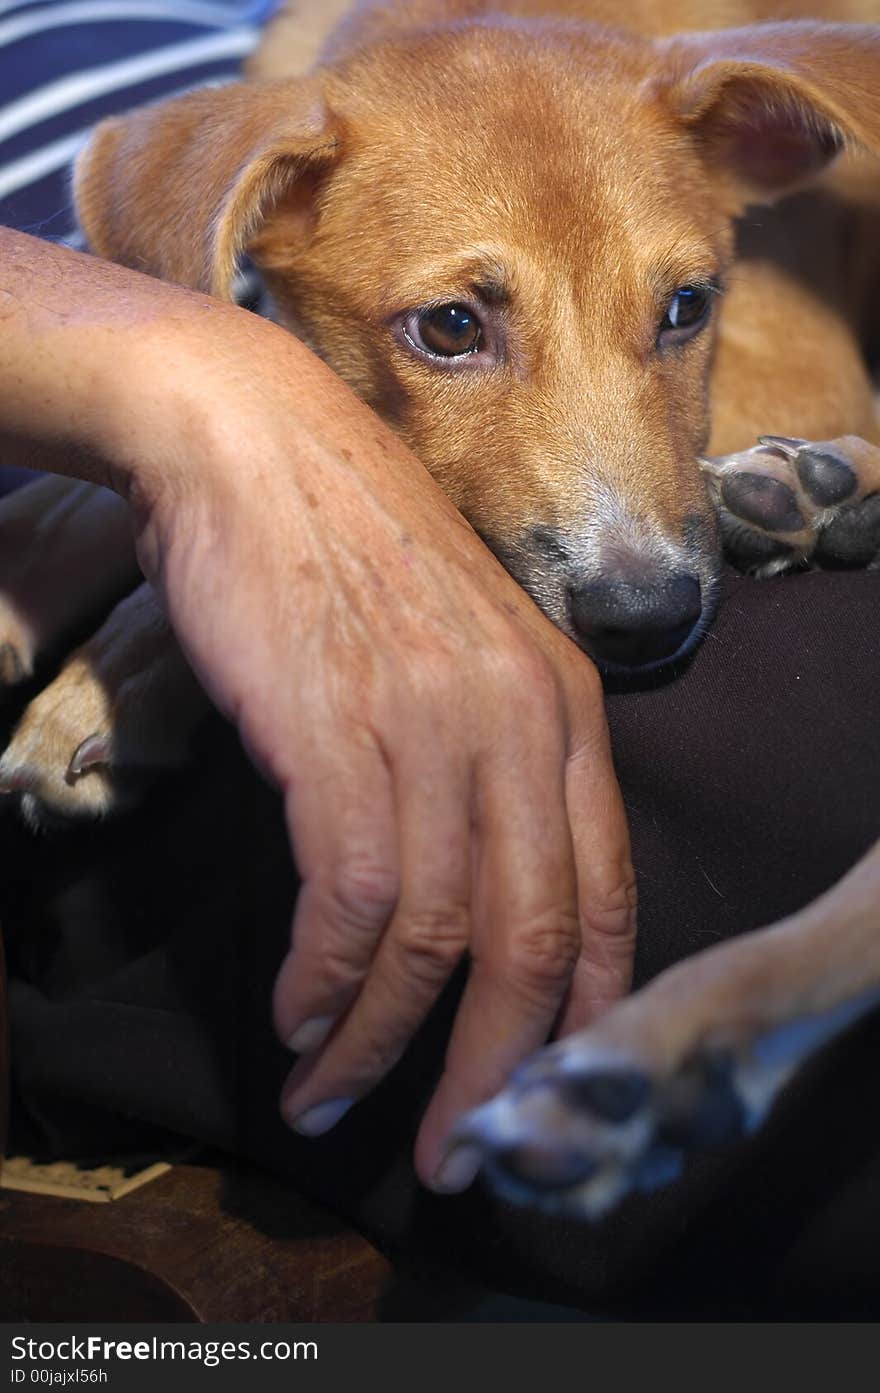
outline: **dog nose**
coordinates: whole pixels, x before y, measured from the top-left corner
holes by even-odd
[[[688,639],[701,616],[702,600],[699,580],[693,575],[680,573],[672,576],[644,576],[637,579],[605,578],[592,581],[570,591],[570,613],[575,630],[584,647],[597,661],[618,667],[637,668],[661,662],[672,657]]]

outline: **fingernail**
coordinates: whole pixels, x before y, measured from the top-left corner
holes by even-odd
[[[288,1118],[288,1122],[292,1129],[303,1136],[314,1137],[319,1136],[331,1130],[352,1106],[354,1099],[333,1099],[314,1106],[298,1116]]]
[[[311,1053],[318,1049],[324,1042],[335,1024],[336,1017],[331,1015],[323,1015],[308,1020],[298,1027],[289,1038],[287,1046],[292,1053],[305,1054]]]
[[[482,1160],[481,1153],[474,1147],[466,1145],[459,1145],[446,1157],[430,1182],[430,1188],[437,1193],[448,1194],[458,1193],[468,1188],[475,1178],[480,1168]]]

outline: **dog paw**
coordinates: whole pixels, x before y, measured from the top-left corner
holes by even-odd
[[[732,561],[742,568],[767,576],[804,560],[834,564],[872,566],[880,561],[880,449],[856,437],[848,436],[822,443],[769,435],[761,437],[758,445],[740,453],[704,460],[702,464],[720,519],[725,550]]]
[[[26,822],[38,829],[66,820],[104,818],[133,806],[158,772],[187,762],[191,735],[208,706],[146,585],[117,606],[101,629],[67,660],[56,678],[28,704],[0,761],[0,791],[17,799]]]
[[[455,1141],[480,1153],[484,1179],[503,1198],[551,1212],[569,1212],[597,1220],[613,1209],[627,1193],[655,1189],[679,1177],[688,1153],[726,1145],[750,1131],[750,1112],[732,1055],[719,1051],[696,1053],[666,1078],[656,1073],[648,1061],[624,1050],[588,1046],[585,1041],[576,1049],[569,1042],[550,1047],[520,1069],[503,1092],[464,1119]]]
[[[33,827],[42,827],[59,818],[99,818],[119,809],[126,801],[126,795],[115,768],[113,701],[86,659],[75,655],[56,678],[27,707],[0,761],[0,792],[18,797],[24,819]]]
[[[876,990],[824,1010],[770,1022],[762,1029],[737,1030],[724,1039],[715,1026],[702,1030],[700,1039],[685,1031],[670,1044],[670,1022],[666,1009],[653,1009],[646,991],[613,1011],[598,1026],[545,1048],[519,1069],[503,1092],[462,1119],[452,1145],[476,1151],[485,1181],[505,1199],[548,1211],[600,1219],[630,1193],[652,1190],[678,1179],[692,1154],[721,1149],[752,1134],[761,1125],[783,1087],[808,1056],[878,1002]]]
[[[34,652],[30,633],[27,628],[20,620],[11,605],[0,594],[0,693],[5,688],[12,687],[25,680],[33,671]]]

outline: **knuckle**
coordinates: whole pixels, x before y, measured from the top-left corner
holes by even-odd
[[[356,1092],[359,1096],[367,1092],[391,1070],[403,1055],[406,1043],[406,1039],[399,1039],[393,1035],[376,1033],[363,1038],[359,1043],[358,1055],[351,1067],[351,1072],[356,1080]]]
[[[611,867],[591,894],[590,898],[583,911],[585,929],[607,938],[630,939],[634,937],[638,904],[638,890],[635,871],[632,862],[628,862]]]
[[[530,713],[539,717],[552,717],[560,708],[560,690],[556,672],[553,665],[537,647],[521,644],[513,647],[506,656],[503,678],[508,698],[512,694],[518,705],[526,707]]]
[[[462,690],[461,674],[462,666],[461,654],[453,649],[446,636],[432,628],[430,635],[431,642],[411,647],[406,681],[402,689],[398,683],[398,696],[403,695],[420,703],[430,705],[432,709],[443,710],[448,705],[454,707],[460,703]]]
[[[510,668],[515,679],[527,689],[532,696],[555,691],[555,676],[552,665],[538,647],[528,643],[521,642],[512,647],[509,657]]]
[[[320,1003],[322,1008],[330,1009],[350,1001],[362,986],[368,967],[368,960],[363,960],[351,944],[326,942],[322,944],[314,961],[309,962],[308,978],[299,982],[301,1003]]]
[[[435,980],[439,977],[445,977],[457,964],[467,947],[469,939],[469,915],[466,907],[446,904],[419,908],[403,917],[398,934],[398,949],[407,973],[419,979]]]
[[[506,967],[509,980],[548,990],[564,990],[570,978],[579,955],[581,943],[580,927],[574,912],[564,909],[545,913],[533,919],[513,936],[506,949]]]
[[[325,914],[330,920],[343,928],[355,931],[374,930],[378,926],[384,925],[394,912],[399,890],[398,874],[389,866],[366,859],[351,858],[340,863],[326,882],[323,897]]]
[[[359,1021],[356,1032],[349,1037],[344,1056],[335,1060],[333,1066],[345,1081],[345,1091],[351,1090],[356,1097],[360,1097],[371,1089],[401,1058],[418,1022],[399,1012],[380,1018]]]

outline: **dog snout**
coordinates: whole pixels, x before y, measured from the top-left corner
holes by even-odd
[[[687,572],[653,574],[646,572],[636,577],[606,576],[569,588],[569,605],[572,625],[581,644],[598,663],[616,669],[636,669],[658,665],[673,658],[695,634],[702,618],[703,600],[699,578]]]

